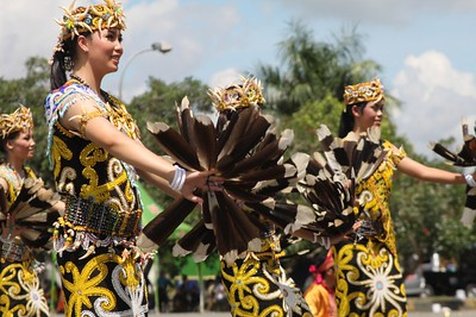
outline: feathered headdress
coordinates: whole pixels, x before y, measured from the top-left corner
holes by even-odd
[[[63,48],[63,42],[85,32],[92,32],[106,28],[116,28],[123,30],[126,28],[123,10],[121,4],[113,0],[104,0],[104,4],[91,5],[86,7],[80,6],[75,8],[75,1],[67,8],[62,7],[65,13],[62,20],[55,20],[60,25],[61,29],[55,49],[55,51],[61,51]]]
[[[344,91],[344,103],[347,105],[351,105],[362,102],[368,102],[377,100],[383,97],[384,92],[384,88],[379,79],[376,79],[368,82],[358,83],[359,84],[345,86]]]
[[[11,114],[4,114],[0,115],[0,134],[3,140],[12,133],[19,131],[27,131],[33,127],[33,120],[32,115],[30,109],[22,105],[18,108]]]
[[[247,78],[242,76],[240,84],[231,85],[225,88],[220,88],[210,89],[208,93],[215,108],[220,112],[229,109],[236,110],[234,109],[243,108],[251,106],[262,106],[265,102],[260,81],[253,77]]]

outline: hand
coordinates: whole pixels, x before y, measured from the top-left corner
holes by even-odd
[[[219,177],[213,175],[216,171],[206,171],[202,172],[194,172],[188,173],[183,187],[181,191],[182,195],[187,199],[191,201],[200,204],[204,203],[201,197],[195,195],[194,192],[196,188],[201,189],[205,191],[211,190],[216,191],[221,191],[222,187],[223,179]]]

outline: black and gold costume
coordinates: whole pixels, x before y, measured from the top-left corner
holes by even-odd
[[[55,248],[58,253],[58,262],[65,294],[66,316],[145,316],[147,312],[147,299],[141,261],[143,254],[136,248],[136,238],[141,231],[140,223],[142,208],[135,184],[137,178],[134,168],[112,156],[108,152],[82,137],[79,133],[67,130],[58,121],[72,105],[83,100],[92,100],[97,106],[97,114],[106,118],[121,131],[134,139],[138,138],[138,129],[122,102],[102,91],[107,102],[103,102],[89,87],[75,80],[70,80],[61,87],[48,95],[45,106],[49,127],[49,146],[57,189],[65,199],[66,205],[65,215],[56,222],[54,236]]]
[[[355,242],[345,242],[336,246],[334,255],[337,278],[336,295],[339,316],[357,317],[362,316],[371,317],[396,316],[407,316],[406,303],[406,296],[403,281],[402,271],[398,259],[394,229],[389,208],[389,198],[392,185],[392,177],[397,165],[406,155],[404,151],[396,148],[388,142],[384,142],[383,146],[387,153],[384,160],[370,177],[359,183],[355,192],[363,203],[361,217],[367,230],[364,238]]]
[[[274,235],[270,237],[262,239],[262,252],[248,252],[244,259],[237,259],[231,265],[222,259],[221,264],[221,272],[222,280],[227,292],[228,301],[231,308],[231,314],[236,317],[255,316],[266,317],[297,316],[312,317],[308,306],[299,290],[292,279],[288,277],[279,260],[284,254],[279,245],[279,241]]]
[[[41,288],[37,270],[34,265],[35,261],[32,248],[24,243],[20,237],[2,238],[1,245],[0,270],[0,316],[21,316],[36,317],[49,316],[49,310],[43,289]],[[7,207],[11,206],[17,197],[23,184],[23,179],[17,175],[15,170],[7,164],[0,164],[0,177],[7,181],[8,187],[6,191]],[[26,166],[24,170],[26,177],[32,178],[36,178],[35,172]]]

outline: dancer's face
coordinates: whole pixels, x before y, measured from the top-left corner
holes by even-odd
[[[30,128],[28,131],[21,131],[16,138],[7,141],[6,148],[8,149],[9,157],[15,158],[24,161],[33,158],[35,150],[35,146],[36,144],[33,137],[33,132]]]
[[[380,99],[372,102],[368,102],[363,109],[359,109],[356,105],[352,110],[355,119],[355,123],[361,131],[365,131],[371,127],[376,126],[380,127],[382,122],[383,116],[384,104],[384,100]]]
[[[90,37],[86,37],[87,57],[93,68],[101,73],[105,74],[117,71],[120,59],[123,53],[122,40],[122,35],[119,29],[113,28],[104,29],[93,32]]]

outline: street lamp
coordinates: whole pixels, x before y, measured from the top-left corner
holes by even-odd
[[[157,51],[163,54],[170,52],[172,50],[172,46],[170,44],[163,42],[159,42],[151,44],[150,48],[147,48],[137,52],[132,56],[130,58],[125,65],[120,77],[119,82],[119,99],[122,100],[122,91],[124,76],[128,67],[135,58],[140,55],[147,52],[153,51]]]

